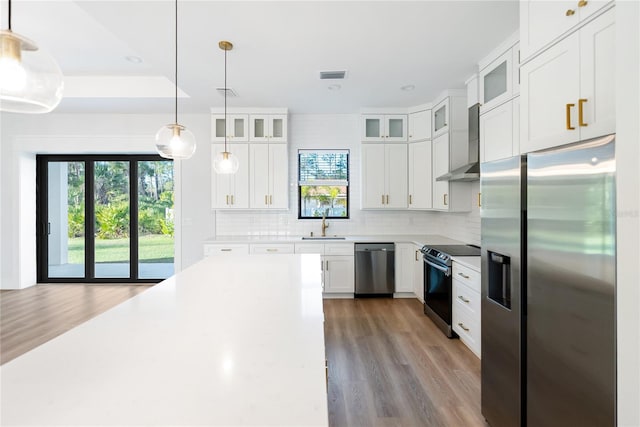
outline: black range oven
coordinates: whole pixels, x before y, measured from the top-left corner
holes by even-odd
[[[457,337],[451,326],[452,304],[452,256],[480,256],[480,248],[472,245],[426,245],[420,250],[423,254],[424,266],[424,311],[443,332],[449,338]]]

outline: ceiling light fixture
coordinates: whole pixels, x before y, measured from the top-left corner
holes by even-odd
[[[62,73],[58,65],[48,53],[37,47],[36,43],[27,38],[12,31],[12,1],[8,0],[8,29],[0,29],[0,111],[20,113],[49,113],[61,102],[64,84]]]
[[[163,126],[156,134],[156,149],[161,157],[171,159],[188,159],[194,154],[196,147],[196,142],[193,133],[178,123],[178,1],[175,0],[175,101],[175,118],[174,123]]]
[[[415,89],[415,85],[404,85],[406,86],[402,86],[400,89],[404,91],[413,91]]]
[[[220,41],[219,46],[224,52],[225,58],[224,65],[225,63],[224,76],[224,121],[225,125],[224,144],[224,151],[218,154],[214,160],[213,167],[217,174],[232,174],[237,172],[239,168],[239,162],[237,157],[227,150],[227,91],[227,52],[233,48],[233,43],[226,41]]]
[[[129,56],[125,56],[125,59],[129,62],[136,64],[142,63],[143,62],[142,58],[138,56],[131,55]]]

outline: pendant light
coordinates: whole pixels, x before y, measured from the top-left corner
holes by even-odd
[[[12,1],[8,0],[8,29],[0,29],[0,111],[19,113],[49,113],[61,102],[63,90],[63,75],[58,65],[48,53],[38,48],[37,44],[29,39],[12,31]]]
[[[239,168],[239,162],[237,157],[227,150],[227,144],[227,52],[233,48],[233,43],[226,41],[220,41],[219,44],[220,49],[224,50],[225,55],[224,86],[224,121],[225,125],[224,142],[224,151],[218,154],[214,160],[213,167],[217,174],[232,174],[237,172]]]
[[[175,112],[174,123],[163,126],[156,134],[156,149],[161,157],[171,159],[188,159],[194,154],[196,147],[196,142],[193,133],[184,126],[178,123],[178,26],[178,1],[175,0],[175,80],[174,84],[175,88]]]

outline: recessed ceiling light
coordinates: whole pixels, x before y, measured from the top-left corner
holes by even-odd
[[[141,58],[137,56],[125,56],[125,59],[130,62],[136,64],[142,63],[143,62],[142,58]]]
[[[413,91],[415,89],[415,85],[404,85],[406,86],[402,86],[400,89],[404,91]]]
[[[341,89],[341,85],[337,84],[333,84],[328,86],[328,89],[332,91],[336,91]]]

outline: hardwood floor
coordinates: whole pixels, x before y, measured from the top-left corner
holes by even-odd
[[[480,412],[480,360],[458,340],[448,340],[422,312],[422,305],[415,299],[350,299],[346,300],[324,300],[326,353],[328,361],[328,402],[330,427],[362,426],[487,426]],[[22,290],[0,292],[0,363],[5,363],[145,290],[149,286],[133,285],[40,285]]]
[[[487,426],[480,410],[480,360],[458,340],[448,340],[422,312],[422,306],[417,299],[356,299],[352,300],[325,300],[325,341],[329,370],[328,389],[330,426]]]
[[[0,290],[0,364],[3,364],[46,342],[101,313],[149,288],[147,285],[94,285],[72,284],[57,284],[53,285],[38,285],[20,290]]]

